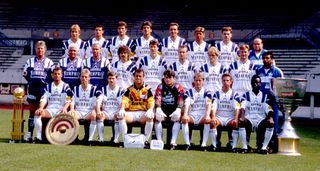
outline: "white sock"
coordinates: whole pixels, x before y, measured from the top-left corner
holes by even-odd
[[[87,140],[92,141],[93,141],[94,134],[96,129],[97,123],[96,125],[96,121],[92,121],[90,122],[89,133],[89,139]]]
[[[272,137],[274,128],[266,128],[266,130],[263,143],[262,149],[266,149]]]
[[[122,136],[123,141],[124,143],[124,135],[127,134],[127,128],[128,130],[127,125],[127,124],[125,120],[124,119],[120,119],[122,120],[119,120],[119,130]]]
[[[97,121],[98,135],[98,141],[103,142],[104,138],[104,121],[99,121],[101,120]]]
[[[215,145],[217,144],[216,141],[217,133],[217,129],[215,128],[211,129],[209,131],[211,138],[211,142],[214,147],[218,147]]]
[[[174,122],[174,124],[172,130],[172,134],[171,143],[169,144],[176,145],[176,141],[179,133],[180,127],[180,123],[178,122]]]
[[[182,124],[182,131],[184,138],[185,143],[188,145],[190,145],[189,129],[188,123],[184,124]]]
[[[114,135],[115,133],[114,138],[114,143],[118,143],[119,142],[118,138],[119,139],[120,130],[119,129],[119,121],[115,121],[114,126]]]
[[[153,126],[153,122],[146,122],[145,129],[145,133],[146,141],[148,141],[151,135]]]
[[[245,128],[239,128],[239,134],[240,140],[242,144],[242,149],[248,149],[247,144],[246,136],[246,132]]]
[[[203,133],[203,135],[201,147],[206,147],[207,145],[206,146],[207,143],[209,134],[210,126],[209,124],[204,124]]]
[[[36,135],[37,139],[42,140],[42,121],[40,116],[35,116],[34,119],[34,123],[36,130]]]
[[[155,122],[154,125],[156,135],[157,139],[158,140],[162,140],[162,131],[163,127],[162,129],[162,123],[160,122]]]
[[[233,141],[232,145],[232,149],[237,147],[237,144],[239,132],[238,130],[232,130],[232,137]]]

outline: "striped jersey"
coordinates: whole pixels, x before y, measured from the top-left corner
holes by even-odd
[[[69,56],[64,58],[59,60],[58,65],[58,66],[62,68],[62,80],[67,83],[68,83],[71,89],[73,89],[75,86],[80,85],[80,76],[82,67],[83,59],[78,57],[77,56],[74,60],[70,60]]]
[[[144,70],[144,80],[147,85],[151,86],[152,90],[152,92],[155,92],[156,89],[159,84],[161,84],[163,75],[163,73],[167,68],[167,64],[165,58],[164,58],[159,55],[158,55],[154,58],[150,57],[150,55],[148,55],[141,58],[141,60],[139,62],[138,67]]]
[[[241,97],[242,95],[242,94],[252,89],[251,84],[251,79],[252,77],[255,73],[255,65],[249,60],[248,60],[244,63],[243,63],[240,61],[236,61],[231,64],[229,68],[229,73],[232,75],[233,83],[232,87],[234,91],[238,92]]]
[[[74,42],[70,39],[66,40],[64,40],[63,43],[63,47],[62,47],[65,51],[64,55],[63,56],[63,57],[67,57],[68,55],[68,49],[71,44],[75,44],[78,48],[77,57],[83,59],[87,58],[86,57],[86,42],[81,39],[79,39],[75,42]]]
[[[134,46],[133,44],[135,51],[134,49],[135,55],[136,56],[138,60],[136,61],[139,61],[142,57],[147,56],[150,54],[150,49],[149,47],[150,41],[156,39],[152,36],[150,36],[149,39],[145,39],[144,36],[142,36],[140,37],[136,39],[135,38],[134,44]]]
[[[124,63],[120,60],[112,64],[111,69],[111,71],[116,73],[117,75],[117,85],[124,88],[127,88],[133,84],[133,74],[137,68],[136,63],[131,61],[132,60],[127,61]]]
[[[214,100],[213,101],[212,109],[216,111],[216,116],[227,117],[233,118],[234,116],[234,111],[240,109],[240,98],[238,94],[231,89],[226,92],[226,93],[221,90],[220,90],[216,92],[215,93],[213,97]]]
[[[175,71],[175,78],[176,82],[181,84],[185,90],[187,90],[191,87],[193,87],[192,84],[192,83],[194,76],[195,72],[196,74],[196,69],[193,63],[187,60],[183,63],[185,64],[182,64],[178,61],[174,62],[169,68],[170,69],[174,71]]]
[[[179,46],[186,44],[186,40],[183,38],[179,36],[177,36],[177,37],[174,41],[170,38],[172,37],[163,38],[162,42],[161,43],[161,51],[163,56],[166,60],[168,64],[169,65],[170,65],[174,62],[178,61],[179,56],[178,54],[178,50]]]
[[[108,47],[109,41],[104,38],[102,38],[99,40],[98,41],[95,37],[91,39],[90,39],[87,41],[85,47],[86,45],[86,58],[89,58],[93,56],[92,51],[92,45],[96,43],[100,44],[101,48],[101,52],[100,56],[107,58],[108,58]]]
[[[218,61],[228,69],[228,68],[230,65],[232,63],[237,60],[238,56],[238,52],[239,48],[237,44],[233,42],[229,42],[228,44],[224,44],[224,42],[222,41],[219,42],[215,44],[217,45],[215,45],[220,52],[219,54]]]
[[[201,66],[209,62],[208,54],[207,53],[210,46],[211,45],[204,41],[200,44],[199,44],[195,41],[194,41],[190,43],[189,42],[188,47],[189,51],[188,52],[189,61],[190,61],[196,65],[194,66],[198,69],[200,69]]]
[[[218,62],[216,62],[218,63],[214,66],[209,63],[205,64],[200,68],[200,72],[203,72],[204,76],[204,86],[205,88],[214,92],[221,90],[222,86],[222,75],[227,72],[226,68],[223,66]]]
[[[284,78],[284,74],[283,74],[282,70],[274,65],[273,64],[269,70],[267,70],[263,67],[261,67],[256,70],[256,74],[260,76],[261,80],[261,85],[260,90],[265,93],[267,93],[271,90],[272,86],[272,78]]]
[[[51,73],[51,69],[53,68],[54,64],[52,60],[46,57],[42,58],[44,59],[39,60],[35,57],[31,57],[33,58],[28,59],[24,67],[23,73],[23,77],[25,78],[28,83],[28,98],[34,99],[39,98],[45,93],[45,89],[48,83],[52,82]]]
[[[206,108],[207,104],[211,104],[213,99],[213,95],[212,92],[203,87],[202,87],[200,91],[198,91],[194,88],[192,88],[187,91],[186,91],[184,99],[186,104],[190,105],[189,115],[198,115],[200,114],[203,115],[206,113]]]
[[[96,60],[92,57],[90,57],[83,61],[83,68],[87,68],[89,69],[91,73],[90,78],[91,76],[90,83],[97,86],[99,86],[97,85],[103,86],[107,85],[107,72],[111,70],[110,69],[109,61],[107,58],[103,57],[100,58],[102,59]]]
[[[245,109],[245,116],[247,119],[254,120],[260,120],[265,119],[269,111],[272,111],[272,107],[267,104],[267,94],[260,91],[259,92],[257,95],[252,91],[248,91],[242,96],[241,101],[241,108]]]
[[[83,89],[81,85],[75,87],[73,91],[74,93],[73,98],[72,96],[72,101],[71,103],[75,106],[75,110],[81,112],[79,113],[84,113],[86,114],[90,112],[95,109],[96,101],[96,97],[98,97],[101,93],[101,91],[97,90],[97,87],[91,84],[89,84],[86,89]]]
[[[119,60],[118,52],[118,48],[123,45],[128,45],[126,46],[131,47],[134,41],[134,40],[127,36],[123,39],[119,39],[121,38],[119,36],[115,36],[113,37],[112,37],[109,43],[109,51],[111,55],[111,63],[113,63]]]
[[[46,91],[44,95],[41,97],[40,102],[43,102],[48,105],[45,107],[48,109],[62,109],[64,106],[66,102],[71,102],[71,99],[73,95],[73,93],[68,84],[62,81],[57,85],[55,85],[54,82],[51,83],[47,85]]]
[[[104,86],[103,88],[102,86],[102,91],[101,95],[97,98],[97,103],[100,103],[103,111],[107,112],[109,114],[113,114],[119,110],[120,108],[121,103],[121,99],[123,95],[125,90],[122,88],[118,86],[117,86],[113,89],[110,88],[110,86]]]

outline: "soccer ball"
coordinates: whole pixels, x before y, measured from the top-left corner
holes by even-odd
[[[19,87],[15,88],[13,92],[13,96],[16,98],[21,99],[25,96],[25,92],[23,88]]]

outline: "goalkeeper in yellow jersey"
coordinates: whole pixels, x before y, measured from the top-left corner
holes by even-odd
[[[122,133],[122,138],[127,132],[127,123],[138,122],[145,125],[145,135],[146,145],[149,145],[148,141],[152,132],[154,115],[154,110],[153,112],[155,101],[151,89],[151,87],[147,86],[144,82],[144,71],[141,69],[137,69],[134,73],[134,84],[127,88],[125,93],[122,98],[120,111],[118,115],[120,132]]]

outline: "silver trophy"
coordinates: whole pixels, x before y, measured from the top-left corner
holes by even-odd
[[[307,79],[285,78],[276,78],[272,79],[272,89],[277,99],[278,104],[282,106],[282,113],[285,114],[285,119],[284,123],[282,127],[282,132],[278,136],[278,154],[284,155],[288,155],[297,156],[301,155],[299,152],[299,136],[296,134],[294,129],[291,124],[291,116],[293,112],[297,109],[299,104],[302,102],[306,90],[307,84]]]

